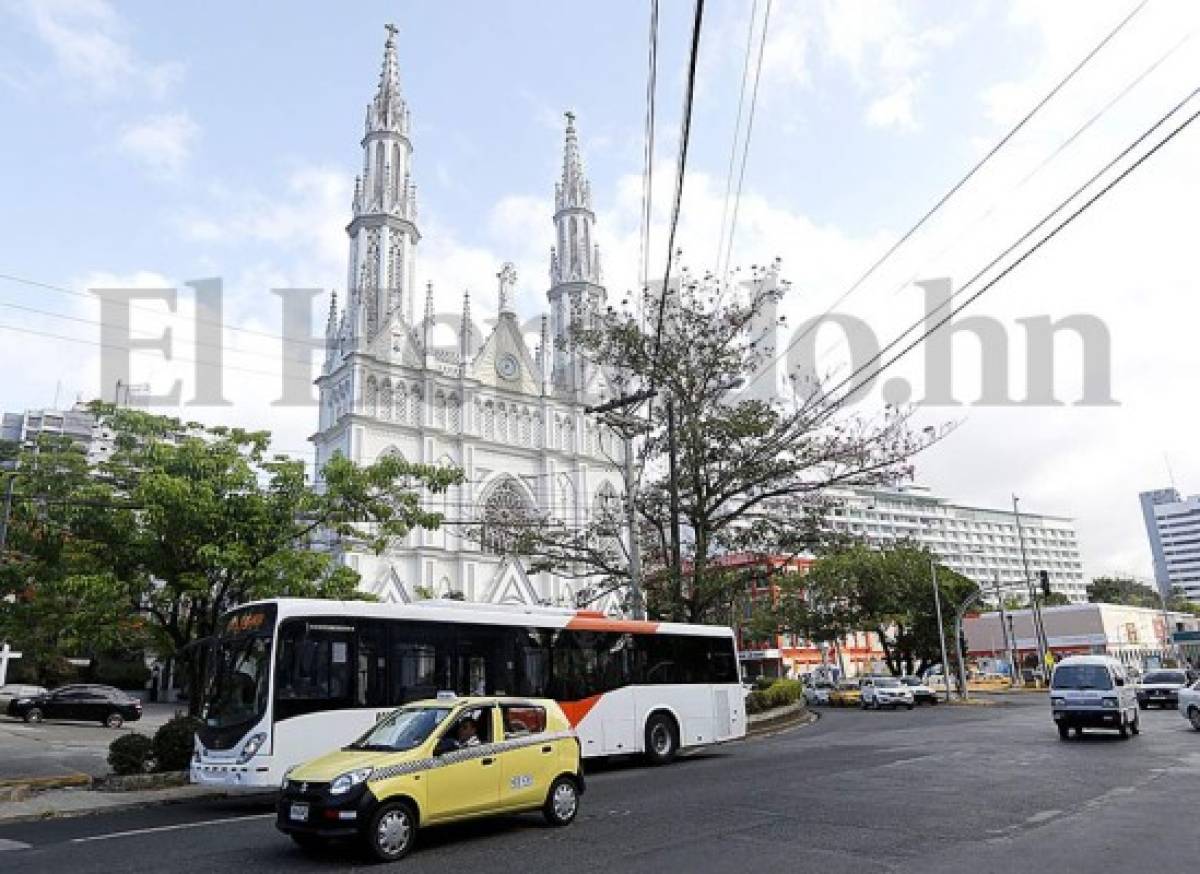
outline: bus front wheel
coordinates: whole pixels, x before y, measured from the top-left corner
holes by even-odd
[[[669,764],[675,757],[679,748],[679,736],[677,727],[673,718],[667,714],[657,713],[650,717],[647,723],[645,733],[645,752],[647,759],[651,764],[658,765]]]

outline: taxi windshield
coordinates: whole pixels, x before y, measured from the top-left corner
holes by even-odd
[[[407,707],[397,710],[379,722],[355,742],[349,745],[347,749],[378,751],[401,751],[413,749],[426,741],[431,734],[449,715],[451,708],[425,707]]]

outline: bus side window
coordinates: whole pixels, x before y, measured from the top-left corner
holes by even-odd
[[[357,635],[356,657],[357,661],[355,696],[357,706],[370,707],[384,706],[387,702],[387,665],[385,628],[380,621],[356,619]]]
[[[394,621],[388,623],[388,644],[390,655],[389,704],[398,705],[419,699],[435,697],[438,691],[453,690],[451,668],[454,642],[452,626],[443,623]]]
[[[351,649],[353,642],[353,628],[342,623],[324,622],[319,619],[285,621],[280,631],[276,681],[277,719],[306,713],[349,706],[353,703]]]

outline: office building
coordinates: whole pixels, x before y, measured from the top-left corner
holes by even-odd
[[[1161,593],[1165,596],[1178,588],[1189,600],[1200,601],[1200,494],[1184,499],[1174,487],[1140,493],[1139,497],[1153,561],[1155,580]]]

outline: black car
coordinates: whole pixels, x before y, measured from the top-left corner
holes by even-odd
[[[1189,684],[1188,673],[1182,669],[1161,669],[1147,672],[1137,687],[1137,696],[1139,707],[1144,710],[1152,705],[1174,708],[1178,706],[1178,692]]]
[[[142,706],[140,701],[113,687],[101,685],[80,685],[63,686],[50,692],[28,697],[15,698],[8,704],[8,715],[23,719],[26,723],[37,723],[45,719],[95,721],[114,729],[120,727],[127,721],[136,721],[142,716]]]

